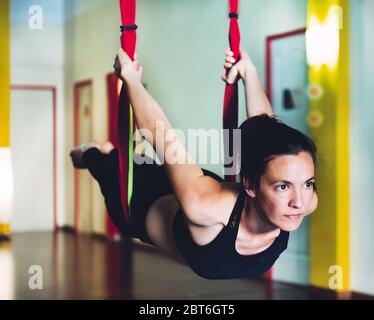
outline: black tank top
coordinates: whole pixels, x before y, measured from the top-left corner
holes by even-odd
[[[271,268],[279,256],[287,247],[289,237],[289,233],[282,230],[280,234],[269,248],[260,253],[248,256],[242,255],[238,253],[235,247],[241,215],[244,205],[245,195],[245,191],[242,186],[230,217],[228,225],[224,227],[214,240],[208,244],[203,246],[197,245],[194,241],[187,226],[182,210],[178,211],[175,218],[173,228],[173,234],[174,240],[178,249],[194,272],[204,278],[211,279],[229,279],[253,277],[260,276]]]

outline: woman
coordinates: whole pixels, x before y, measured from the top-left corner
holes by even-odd
[[[161,166],[149,159],[153,163],[140,165],[134,160],[133,194],[130,206],[131,218],[129,223],[124,222],[119,191],[117,150],[109,143],[94,143],[72,150],[71,155],[75,168],[87,168],[99,183],[110,217],[123,234],[140,239],[159,248],[178,262],[188,265],[196,274],[209,279],[228,279],[257,276],[267,271],[287,247],[289,232],[297,229],[305,216],[310,214],[317,208],[317,199],[314,172],[316,161],[316,146],[307,136],[277,120],[273,115],[272,108],[262,89],[253,63],[244,51],[240,50],[240,60],[236,62],[231,51],[227,50],[222,79],[231,84],[242,78],[244,86],[248,119],[241,126],[240,183],[224,182],[222,178],[207,170],[202,169],[192,160],[184,146],[175,133],[161,108],[141,84],[142,68],[136,59],[133,63],[121,49],[117,55],[114,67],[116,75],[125,83],[138,125],[147,140],[164,160]],[[168,138],[162,144],[155,139],[157,120],[163,124],[163,133],[173,137],[173,150],[177,149],[176,153],[165,152],[172,142]],[[176,154],[189,161],[175,162],[171,154]]]

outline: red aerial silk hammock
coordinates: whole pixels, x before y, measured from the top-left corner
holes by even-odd
[[[120,186],[121,202],[125,219],[128,221],[130,216],[129,207],[132,191],[132,172],[134,143],[132,138],[136,125],[126,88],[123,84],[121,89],[118,112],[118,144],[119,166],[119,180]],[[122,48],[133,61],[136,44],[136,31],[137,27],[135,23],[136,9],[136,0],[120,0],[120,4],[122,24],[121,29],[122,33],[121,38],[121,44]],[[229,129],[230,137],[232,136],[232,130],[237,128],[238,122],[238,85],[237,84],[226,84],[224,100],[223,117],[223,129]],[[240,34],[238,22],[238,10],[239,0],[229,0],[230,14],[229,13],[230,20],[229,41],[231,50],[234,52],[234,57],[237,61],[239,57],[240,39]],[[229,147],[225,142],[225,155],[233,155],[231,139],[229,141]],[[225,175],[225,179],[235,182],[236,175]],[[232,164],[235,166],[236,162]]]
[[[123,84],[121,89],[118,112],[118,145],[119,167],[119,177],[121,201],[123,211],[126,221],[128,221],[130,216],[129,207],[132,191],[133,154],[134,146],[133,135],[136,125],[125,84]],[[133,61],[136,44],[136,31],[137,27],[135,23],[136,11],[136,0],[120,0],[120,5],[122,24],[121,29],[122,33],[121,38],[121,44],[122,48]]]
[[[225,167],[230,167],[226,162],[230,154],[234,157],[234,161],[231,168],[236,171],[237,165],[236,158],[233,149],[233,130],[238,127],[238,83],[233,84],[226,84],[224,97],[223,116],[223,129],[229,132],[229,140],[224,140]],[[230,20],[229,37],[229,42],[231,50],[234,54],[234,58],[238,61],[240,44],[240,33],[238,19],[239,0],[229,0],[229,5],[230,11],[229,16]],[[227,181],[236,182],[236,175],[229,175],[225,174],[225,180]]]

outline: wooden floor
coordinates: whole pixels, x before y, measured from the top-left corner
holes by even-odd
[[[175,300],[184,299],[211,300],[306,299],[336,299],[335,293],[310,287],[303,287],[255,279],[229,280],[212,281],[201,278],[193,273],[188,267],[178,264],[160,253],[154,248],[150,246],[131,241],[119,242],[111,242],[101,238],[82,235],[78,236],[72,233],[61,231],[57,233],[35,233],[15,234],[10,242],[0,242],[0,264],[1,268],[0,279],[0,299],[126,299]],[[30,266],[40,266],[43,272],[42,279],[42,289],[30,289],[29,282],[35,279],[34,271],[30,270]],[[374,299],[374,298],[353,293],[351,299]]]

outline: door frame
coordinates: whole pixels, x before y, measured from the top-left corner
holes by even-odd
[[[78,146],[80,137],[79,134],[80,117],[79,116],[79,101],[80,95],[79,95],[81,87],[89,86],[91,89],[90,93],[91,111],[93,107],[93,81],[94,80],[90,79],[79,81],[74,83],[73,88],[74,110],[73,117],[74,115],[74,126],[73,128],[74,146]],[[80,196],[79,191],[79,170],[74,170],[74,228],[75,232],[79,232],[80,229],[79,220]],[[92,136],[92,112],[90,115],[90,127],[89,132],[91,138]],[[90,215],[90,219],[91,227],[93,224],[93,214],[91,210]],[[90,194],[92,195],[92,190],[89,190]],[[90,195],[90,202],[92,198]]]
[[[266,94],[271,104],[272,102],[272,66],[271,62],[272,52],[272,41],[289,37],[296,36],[301,34],[305,34],[305,33],[307,29],[305,27],[287,32],[282,33],[269,36],[266,39]]]

